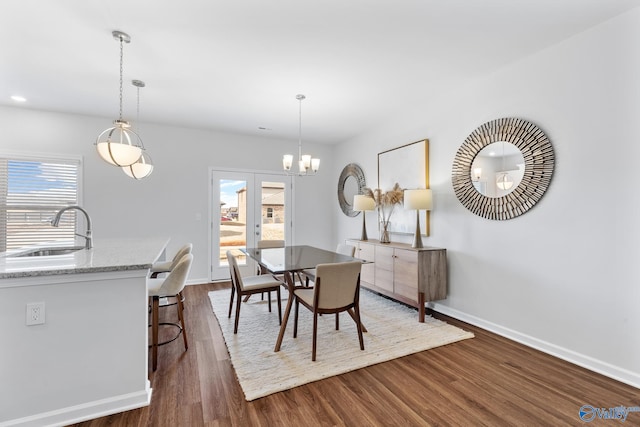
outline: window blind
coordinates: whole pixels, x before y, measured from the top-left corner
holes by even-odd
[[[52,242],[70,244],[74,243],[76,226],[76,211],[65,211],[58,228],[51,226],[50,222],[58,210],[66,206],[78,204],[78,184],[81,162],[77,159],[52,159],[0,156],[0,252],[18,248]]]

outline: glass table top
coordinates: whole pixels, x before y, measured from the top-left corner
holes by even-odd
[[[315,268],[317,264],[330,263],[334,263],[354,261],[363,261],[360,259],[310,246],[302,245],[300,246],[286,246],[283,248],[269,248],[265,249],[251,248],[240,249],[245,253],[273,273],[277,274],[281,273]]]

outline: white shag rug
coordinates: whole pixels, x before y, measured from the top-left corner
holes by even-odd
[[[273,351],[279,330],[275,293],[272,293],[272,313],[268,311],[267,300],[262,301],[259,295],[253,295],[248,302],[242,303],[238,333],[233,335],[235,303],[231,318],[228,318],[230,290],[209,292],[212,307],[220,325],[237,377],[248,402],[277,392],[375,364],[465,339],[474,338],[473,334],[426,315],[425,323],[419,323],[416,310],[366,290],[361,290],[360,307],[362,321],[368,332],[363,334],[365,350],[360,350],[355,323],[346,312],[340,314],[340,331],[335,331],[335,315],[324,315],[319,317],[316,362],[311,361],[313,316],[310,311],[300,305],[297,338],[293,339],[294,306],[291,312],[281,348],[277,353]],[[284,289],[282,305],[283,315],[286,305],[287,293]]]

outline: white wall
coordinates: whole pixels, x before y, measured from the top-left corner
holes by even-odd
[[[55,153],[61,155],[83,156],[84,165],[84,206],[92,217],[95,246],[100,245],[100,238],[121,237],[171,237],[167,252],[170,256],[186,241],[194,244],[194,263],[189,279],[189,283],[202,283],[208,280],[208,263],[209,167],[231,168],[281,172],[281,160],[283,153],[297,151],[297,141],[285,141],[142,123],[141,135],[155,166],[153,174],[145,180],[135,181],[116,168],[107,164],[98,157],[93,144],[98,134],[111,125],[112,119],[34,111],[21,108],[0,107],[0,128],[4,129],[1,149],[29,153]],[[321,169],[315,177],[295,177],[294,238],[296,244],[312,244],[325,248],[334,247],[332,207],[321,201],[329,200],[338,178],[331,173],[333,166],[333,146],[303,142],[305,151],[321,158]]]
[[[635,178],[640,151],[640,56],[637,42],[640,38],[640,9],[636,9],[483,79],[475,81],[442,98],[423,100],[408,113],[338,147],[335,158],[363,165],[369,185],[376,186],[377,152],[424,138],[430,139],[430,177],[435,199],[430,238],[424,239],[424,244],[448,249],[449,297],[435,305],[436,309],[485,327],[640,387],[640,342],[637,332],[640,326],[640,282],[638,249],[640,202]],[[534,122],[550,137],[556,153],[556,168],[550,188],[537,206],[523,216],[507,221],[489,221],[467,211],[456,199],[450,179],[454,155],[466,136],[483,123],[501,117],[518,117]],[[361,219],[338,214],[336,239],[358,236]],[[374,212],[367,216],[369,237],[377,237]],[[395,236],[395,240],[411,241],[411,236]]]

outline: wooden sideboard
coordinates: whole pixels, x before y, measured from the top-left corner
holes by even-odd
[[[376,240],[363,241],[355,239],[350,239],[345,242],[356,247],[355,257],[374,262],[362,265],[361,274],[361,285],[369,289],[419,309],[419,321],[424,322],[426,302],[445,299],[447,295],[447,274],[446,249],[432,247],[412,248],[410,244],[398,243],[381,243]]]

